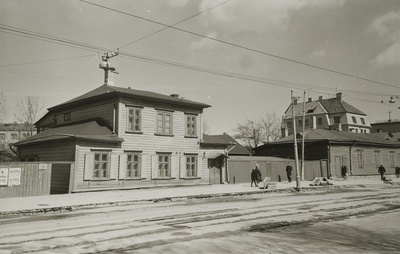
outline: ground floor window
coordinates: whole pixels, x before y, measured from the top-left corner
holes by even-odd
[[[186,177],[197,177],[197,155],[186,155]]]
[[[158,177],[161,178],[170,178],[171,176],[171,155],[169,154],[158,154]]]
[[[126,171],[126,178],[140,178],[141,176],[141,154],[139,153],[129,153],[127,154]]]
[[[93,178],[96,179],[109,179],[109,153],[99,152],[95,152],[94,155],[93,174]]]
[[[364,166],[363,154],[363,150],[362,149],[358,149],[360,150],[357,150],[358,164],[358,168],[363,168]]]

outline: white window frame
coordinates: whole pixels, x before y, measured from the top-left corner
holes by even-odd
[[[186,124],[185,131],[185,135],[189,137],[197,137],[197,115],[189,114],[185,114],[185,120]]]
[[[142,131],[142,109],[137,107],[128,106],[127,109],[127,132],[141,133]],[[137,112],[138,114],[138,115],[136,114]],[[132,111],[132,115],[131,113]]]
[[[165,111],[157,111],[156,128],[156,133],[160,135],[173,135],[173,112]],[[169,122],[168,124],[167,117],[169,117]],[[169,123],[169,127],[168,125]]]
[[[142,154],[137,152],[127,152],[126,167],[125,175],[126,179],[140,179],[142,175],[141,171],[142,169]]]
[[[157,178],[164,179],[170,179],[171,177],[171,154],[167,153],[160,153],[158,154],[157,155],[158,167]]]
[[[195,155],[186,155],[186,164],[185,162],[186,169],[185,171],[186,175],[184,175],[188,178],[192,178],[197,177],[198,173],[197,175],[198,158],[197,154]]]
[[[358,168],[363,168],[364,166],[363,150],[362,149],[358,149],[357,152],[358,164]]]

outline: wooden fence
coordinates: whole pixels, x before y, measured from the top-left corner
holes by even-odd
[[[0,198],[35,196],[70,193],[72,188],[74,163],[68,162],[12,162],[8,163],[0,163]]]
[[[271,177],[271,181],[287,181],[287,176],[285,171],[288,161],[292,166],[293,170],[292,175],[293,180],[295,180],[295,164],[294,160],[280,158],[268,157],[260,157],[252,156],[248,157],[238,156],[231,156],[228,160],[228,177],[229,183],[250,183],[251,181],[250,174],[256,163],[260,166],[260,170],[263,178],[267,176]],[[312,180],[316,177],[327,176],[326,167],[326,161],[321,161],[305,161],[304,168],[304,180]],[[299,164],[299,172],[301,168],[300,161]]]

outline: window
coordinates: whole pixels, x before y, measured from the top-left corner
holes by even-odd
[[[357,124],[357,121],[355,117],[353,115],[352,118],[352,122],[355,124]]]
[[[18,134],[16,133],[11,133],[11,138],[14,139],[18,139]]]
[[[109,153],[101,152],[95,152],[94,155],[94,162],[93,175],[93,179],[109,179]]]
[[[302,120],[298,120],[298,125],[301,127],[303,123],[303,121]]]
[[[364,166],[363,154],[363,150],[362,149],[358,149],[357,152],[358,164],[358,168],[363,168]]]
[[[195,115],[186,115],[186,134],[187,136],[196,137],[197,135],[197,116]]]
[[[0,133],[0,139],[5,139],[5,134],[4,133]]]
[[[172,112],[158,112],[157,117],[157,134],[168,135],[172,135],[172,120],[173,122],[172,116]]]
[[[141,110],[142,109],[129,107],[128,110],[128,123],[127,130],[131,132],[141,132]]]
[[[396,165],[395,156],[395,152],[393,151],[389,151],[390,161],[390,167],[394,168]]]
[[[376,166],[380,166],[381,164],[381,155],[380,150],[375,150],[374,153],[375,158],[375,162]]]
[[[171,176],[170,172],[171,167],[170,162],[171,164],[171,155],[169,154],[158,154],[158,177],[161,178],[170,178]]]
[[[320,125],[322,125],[322,119],[320,116],[317,120],[317,124]]]
[[[308,127],[309,125],[309,119],[305,119],[305,126]]]
[[[187,155],[186,158],[186,177],[197,177],[197,155]]]
[[[64,116],[64,122],[72,121],[71,120],[71,113],[65,113]]]
[[[287,128],[293,128],[293,122],[292,121],[288,121],[287,124]]]
[[[336,116],[335,115],[334,120],[335,125],[336,123],[340,123],[340,116]]]
[[[128,153],[127,155],[127,159],[126,164],[127,162],[126,169],[126,178],[140,178],[141,176],[141,154],[139,153]]]
[[[364,118],[360,118],[362,124],[365,125],[365,121]]]

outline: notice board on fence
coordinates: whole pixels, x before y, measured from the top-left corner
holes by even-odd
[[[8,182],[9,186],[18,185],[20,185],[21,181],[21,168],[9,168],[8,177]]]
[[[8,186],[8,181],[9,169],[7,168],[0,168],[0,186]]]

